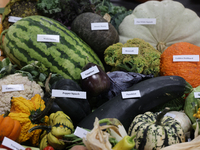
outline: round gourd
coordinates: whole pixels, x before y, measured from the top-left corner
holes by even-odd
[[[15,120],[10,117],[6,116],[8,117],[3,117],[3,115],[0,115],[0,142],[2,142],[4,138],[5,137],[9,138],[15,141],[19,136],[21,132],[21,125],[20,125],[19,121]]]
[[[125,43],[128,39],[138,38],[142,39],[149,43],[157,49],[162,52],[169,46],[175,43],[182,42],[182,41],[190,43],[195,45],[200,46],[200,20],[196,13],[193,11],[184,7],[180,2],[174,1],[148,1],[137,6],[130,15],[126,16],[122,22],[119,26],[119,36],[120,42]],[[156,19],[156,24],[146,25],[138,25],[133,23],[136,18],[152,18]]]
[[[103,17],[97,14],[91,12],[87,12],[79,15],[73,22],[71,26],[71,30],[73,31],[80,37],[101,57],[103,56],[103,53],[105,49],[109,46],[118,42],[119,42],[119,36],[117,31],[114,26],[110,23],[108,23],[109,27],[109,29],[107,30],[91,30],[91,23],[107,22]]]
[[[132,136],[136,135],[135,139],[136,147],[137,150],[158,150],[162,148],[176,143],[180,143],[185,142],[185,138],[183,130],[181,127],[180,123],[171,117],[167,116],[164,116],[168,110],[166,108],[163,112],[159,113],[146,112],[146,113],[138,115],[135,117],[129,129],[128,134]]]

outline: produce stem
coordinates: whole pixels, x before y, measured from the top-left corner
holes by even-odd
[[[160,113],[159,113],[156,119],[155,125],[156,124],[157,125],[161,125],[162,118],[164,117],[164,116],[170,109],[171,108],[167,107]]]

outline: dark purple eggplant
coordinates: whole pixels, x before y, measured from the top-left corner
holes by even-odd
[[[89,63],[85,65],[82,71],[84,71],[92,67],[97,66],[97,67],[99,71],[99,72],[86,78],[81,80],[81,85],[82,89],[86,91],[88,96],[90,97],[94,97],[97,96],[102,93],[109,90],[110,86],[110,80],[108,76],[104,70],[99,66],[93,63]]]

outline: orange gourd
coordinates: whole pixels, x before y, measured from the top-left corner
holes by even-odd
[[[21,126],[19,122],[20,121],[15,120],[10,117],[6,116],[8,117],[3,117],[3,115],[0,115],[0,142],[2,142],[4,137],[10,138],[11,139],[15,141],[19,137],[21,130]]]
[[[193,62],[186,61],[184,62],[177,62],[173,61],[173,56],[176,55],[200,55],[200,47],[187,42],[179,42],[181,43],[176,43],[170,46],[161,54],[160,63],[160,75],[165,76],[175,75],[183,77],[188,83],[192,85],[193,89],[194,88],[200,85],[200,77],[199,79],[200,71],[200,63],[199,61]]]

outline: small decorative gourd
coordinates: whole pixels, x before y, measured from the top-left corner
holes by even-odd
[[[119,41],[122,43],[126,43],[127,40],[135,38],[139,38],[151,44],[155,48],[161,52],[162,52],[169,46],[175,43],[182,42],[182,41],[190,43],[195,45],[200,46],[200,28],[199,23],[200,25],[200,20],[197,14],[193,11],[184,7],[180,2],[168,0],[169,1],[148,1],[137,6],[130,15],[126,16],[122,22],[119,26]],[[136,18],[141,19],[145,18],[156,19],[155,24],[135,24]]]
[[[136,147],[137,150],[158,150],[162,148],[173,144],[185,142],[185,138],[183,130],[181,127],[180,123],[171,117],[167,116],[163,116],[170,110],[167,108],[160,113],[145,112],[144,114],[141,114],[135,117],[130,127],[129,128],[128,134],[131,136],[136,135],[135,139]]]
[[[15,141],[19,136],[21,132],[21,126],[18,120],[15,120],[10,117],[6,116],[8,117],[4,117],[3,115],[0,115],[0,142],[2,142],[4,138],[5,137],[6,137]]]

